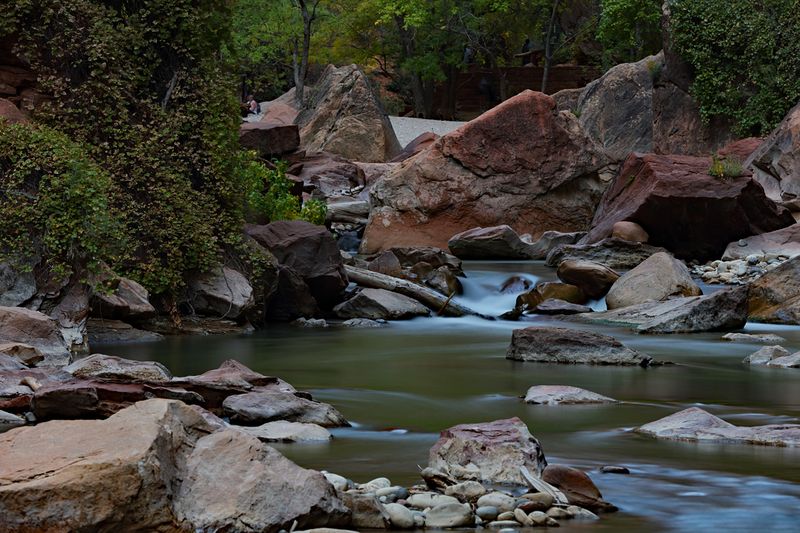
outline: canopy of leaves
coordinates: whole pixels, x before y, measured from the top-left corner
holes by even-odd
[[[757,2],[746,0],[678,0],[671,3],[671,28],[676,49],[694,68],[695,78],[691,91],[700,105],[701,114],[706,120],[718,116],[732,119],[741,135],[757,135],[766,133],[780,121],[789,109],[800,101],[800,0],[768,0]]]
[[[620,62],[635,61],[649,55],[657,53],[662,47],[660,25],[662,0],[601,0],[601,14],[597,30],[597,36],[604,49],[603,58],[605,64],[610,67]]]

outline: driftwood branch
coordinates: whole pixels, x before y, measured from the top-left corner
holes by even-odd
[[[520,469],[521,474],[532,488],[539,492],[549,494],[553,497],[556,504],[569,505],[569,502],[567,498],[559,489],[539,478],[534,477],[525,466],[521,466]]]
[[[429,288],[401,279],[353,266],[345,265],[346,272],[350,281],[362,286],[372,288],[378,288],[402,294],[418,301],[442,315],[459,317],[472,315],[492,319],[458,303],[452,301],[452,297],[449,298]]]
[[[175,71],[168,85],[166,93],[162,101],[161,105],[162,109],[166,109],[169,101],[176,86],[178,78],[178,73],[179,72]]]

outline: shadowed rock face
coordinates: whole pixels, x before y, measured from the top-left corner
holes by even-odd
[[[374,185],[371,194],[374,209],[362,245],[362,252],[371,253],[395,246],[435,246],[444,248],[451,236],[475,227],[489,227],[507,224],[520,234],[530,233],[537,237],[547,230],[572,231],[585,229],[605,186],[599,175],[609,161],[597,145],[589,139],[571,114],[558,112],[554,99],[541,93],[525,91],[443,137],[426,150],[392,170]]]
[[[800,103],[787,113],[788,114],[757,150],[749,157],[746,164],[753,169],[755,179],[759,181],[772,199],[776,201],[794,199],[800,197]]]
[[[624,220],[636,222],[646,230],[650,237],[650,244],[663,247],[682,259],[697,259],[703,261],[720,258],[728,243],[737,239],[776,230],[793,224],[794,220],[788,210],[778,206],[764,194],[762,187],[749,175],[722,179],[709,176],[710,158],[685,156],[669,156],[633,153],[627,158],[614,182],[606,192],[597,210],[588,235],[581,240],[581,244],[597,242],[611,235],[615,223]]]
[[[749,319],[760,322],[791,324],[800,324],[800,257],[794,257],[763,276],[750,285],[749,302]]]

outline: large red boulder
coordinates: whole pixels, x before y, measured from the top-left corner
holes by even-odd
[[[478,226],[489,227],[507,224],[520,234],[530,233],[537,237],[547,230],[572,231],[586,229],[606,185],[599,175],[609,161],[598,145],[588,138],[573,115],[558,110],[554,99],[542,93],[525,91],[438,140],[431,147],[392,170],[374,185],[371,193],[374,209],[365,234],[362,251],[372,253],[395,246],[434,246],[444,248],[452,235]]]
[[[788,210],[777,205],[766,196],[760,184],[747,172],[738,177],[719,178],[709,175],[710,158],[702,157],[632,153],[625,161],[614,182],[606,192],[596,212],[590,231],[582,240],[582,244],[597,242],[611,235],[615,223],[626,220],[639,223],[650,236],[649,244],[666,248],[679,258],[704,261],[721,257],[728,243],[741,238],[776,230],[793,224],[794,220]]]

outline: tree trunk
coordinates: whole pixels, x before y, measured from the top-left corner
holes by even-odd
[[[302,106],[304,102],[304,96],[305,82],[307,77],[310,47],[310,42],[312,31],[312,25],[316,15],[316,10],[319,0],[315,1],[311,11],[309,11],[306,0],[295,0],[300,10],[303,21],[303,39],[302,46],[299,51],[296,41],[293,52],[293,66],[295,86],[295,99],[298,104]],[[298,51],[300,56],[298,59]]]
[[[401,64],[413,57],[415,52],[415,48],[414,37],[411,33],[405,26],[404,18],[400,15],[394,17],[395,23],[401,43]],[[407,74],[410,79],[412,96],[415,116],[424,118],[426,109],[424,83],[418,73],[411,72]]]
[[[546,93],[547,84],[552,58],[553,51],[552,50],[552,43],[557,11],[560,0],[554,0],[550,19],[546,36],[545,51],[545,59],[543,75],[542,79],[541,92]]]

